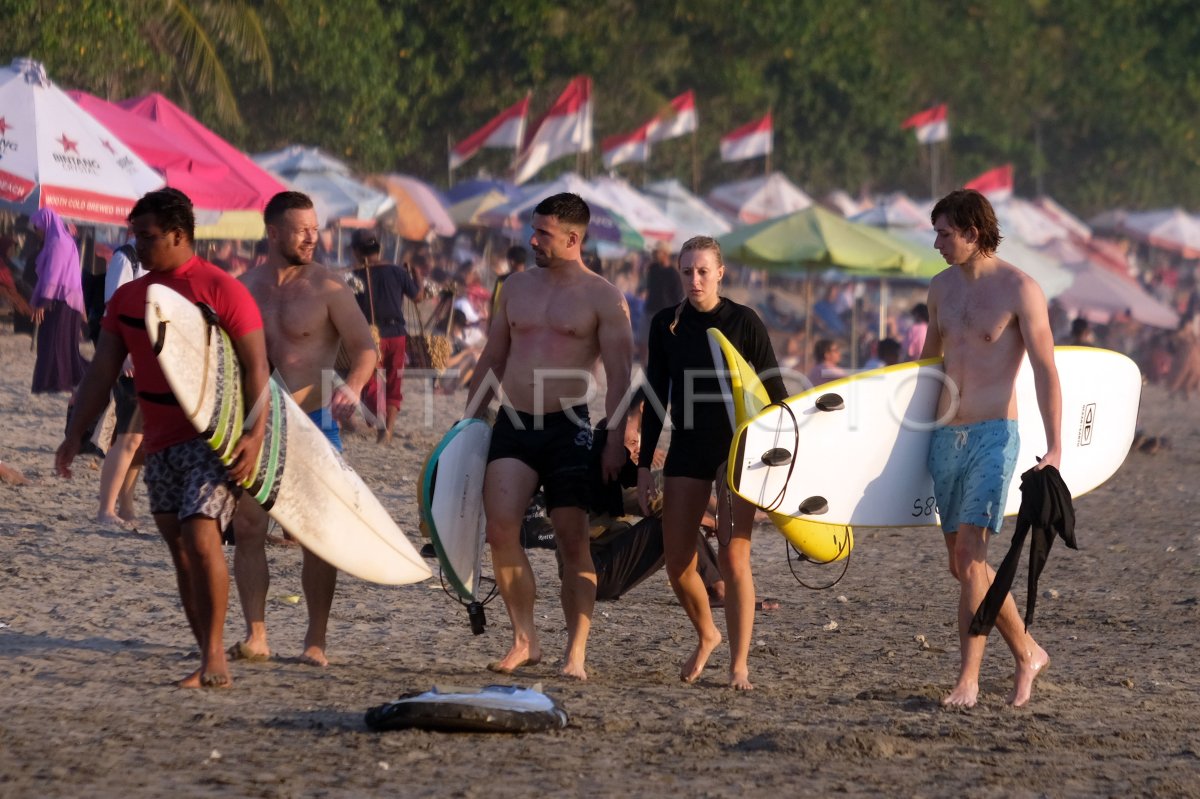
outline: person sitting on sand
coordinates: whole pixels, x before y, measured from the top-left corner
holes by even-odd
[[[104,408],[128,354],[133,360],[135,386],[143,416],[144,475],[151,511],[172,556],[185,615],[199,646],[201,666],[178,684],[183,688],[224,687],[232,684],[223,642],[229,580],[221,539],[234,514],[241,483],[253,474],[265,432],[267,414],[252,414],[230,454],[228,470],[200,436],[172,393],[146,332],[146,294],[151,285],[165,285],[194,302],[203,302],[212,308],[231,339],[241,366],[245,408],[253,408],[268,387],[269,371],[261,317],[250,293],[235,279],[193,253],[195,220],[191,200],[180,191],[169,188],[148,193],[136,202],[129,216],[140,261],[150,274],[118,288],[107,308],[94,358],[77,391],[75,410],[55,457],[56,472],[68,478],[84,432]]]

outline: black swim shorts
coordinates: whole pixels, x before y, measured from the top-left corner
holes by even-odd
[[[488,461],[511,458],[521,461],[536,472],[544,490],[547,510],[562,507],[589,508],[589,466],[592,455],[593,434],[586,404],[568,410],[539,416],[518,411],[507,407],[501,408],[492,432]]]
[[[685,477],[710,481],[721,478],[718,471],[728,458],[732,437],[731,431],[727,428],[712,430],[689,430],[673,429],[663,471],[664,477]]]

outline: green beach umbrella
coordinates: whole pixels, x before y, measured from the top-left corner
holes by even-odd
[[[929,256],[937,254],[931,249],[925,254],[920,248],[869,226],[851,222],[820,207],[814,206],[795,213],[735,230],[719,239],[725,258],[760,268],[831,266],[860,272],[913,274],[936,265]]]

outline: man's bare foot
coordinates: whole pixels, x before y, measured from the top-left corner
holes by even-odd
[[[384,429],[379,429],[377,433],[376,442],[378,444],[390,444],[392,437],[391,431]]]
[[[270,658],[270,649],[264,644],[248,641],[239,641],[226,650],[226,655],[229,660],[252,662],[267,662]]]
[[[720,633],[714,628],[712,634],[706,637],[702,637],[693,653],[684,663],[680,672],[680,679],[687,683],[693,683],[700,677],[710,656],[722,640]]]
[[[750,681],[748,675],[748,670],[731,670],[730,677],[729,687],[736,691],[744,691],[753,690],[754,686]]]
[[[189,689],[212,688],[232,688],[232,679],[226,666],[220,670],[205,672],[199,669],[175,684],[179,687]]]
[[[1033,681],[1045,671],[1049,664],[1050,660],[1046,651],[1038,645],[1025,663],[1018,663],[1014,676],[1014,687],[1007,700],[1008,704],[1017,707],[1025,705],[1031,697]]]
[[[323,648],[314,646],[308,646],[299,657],[299,661],[304,664],[324,668],[328,666],[329,662]]]
[[[950,694],[942,700],[942,706],[947,707],[955,707],[970,708],[976,706],[978,695],[978,685],[977,681],[960,680]]]

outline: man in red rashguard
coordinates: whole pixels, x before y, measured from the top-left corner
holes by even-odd
[[[180,191],[168,188],[146,194],[134,206],[129,216],[139,259],[148,273],[118,289],[108,304],[93,362],[78,389],[75,412],[56,454],[56,471],[67,478],[84,430],[102,410],[127,355],[132,359],[139,405],[144,417],[145,480],[155,521],[172,555],[185,614],[199,645],[201,667],[178,683],[182,687],[226,687],[232,684],[222,639],[228,599],[229,578],[221,541],[221,530],[230,524],[240,490],[237,484],[251,475],[264,437],[266,414],[253,414],[234,449],[228,471],[203,441],[174,398],[154,353],[145,328],[146,292],[150,285],[161,284],[212,308],[232,340],[242,368],[245,407],[252,408],[266,388],[269,372],[261,316],[248,290],[234,278],[193,254],[194,216],[191,201]]]

